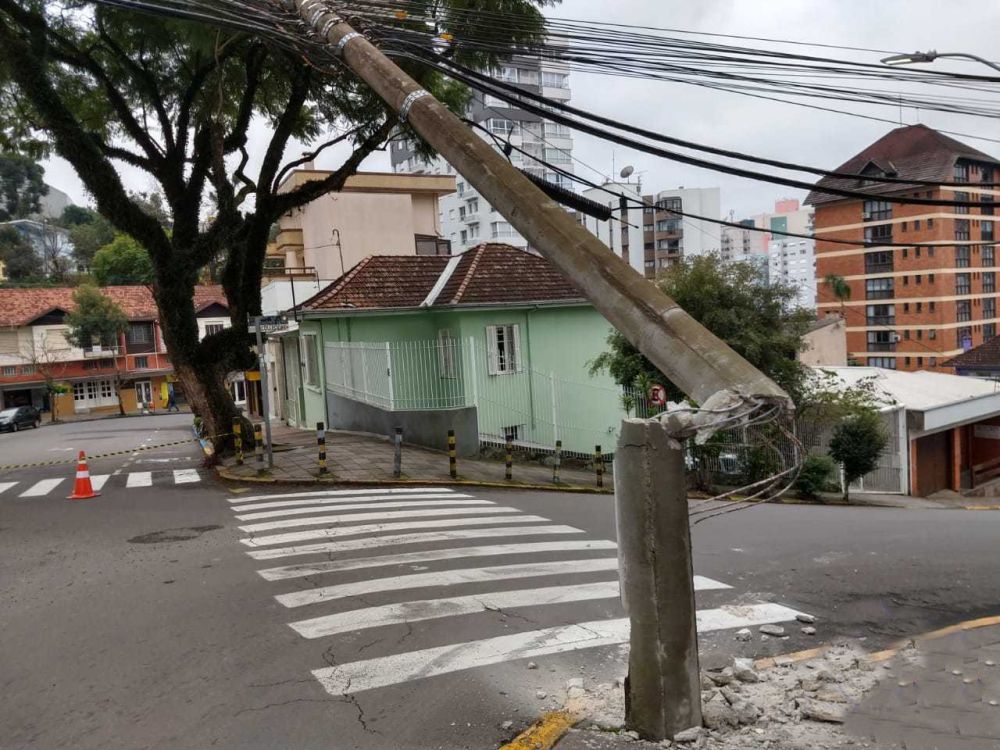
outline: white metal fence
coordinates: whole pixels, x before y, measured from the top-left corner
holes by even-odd
[[[519,365],[513,371],[491,374],[485,346],[473,338],[462,340],[444,338],[436,341],[390,342],[329,342],[325,344],[325,380],[328,391],[390,411],[435,410],[465,407],[476,407],[481,442],[503,445],[507,434],[513,435],[516,446],[523,449],[553,450],[556,440],[562,441],[565,452],[590,454],[598,444],[607,452],[614,451],[620,420],[638,408],[647,410],[643,397],[634,394],[626,403],[620,387],[596,382],[574,381]]]

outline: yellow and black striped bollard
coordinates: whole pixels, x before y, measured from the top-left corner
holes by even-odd
[[[553,483],[560,484],[561,453],[562,451],[562,440],[556,440],[553,465]]]
[[[325,426],[323,422],[318,422],[316,426],[317,433],[318,453],[319,474],[324,475],[328,474],[325,433]]]
[[[262,424],[258,423],[255,423],[253,429],[254,429],[255,451],[257,470],[259,473],[263,471],[263,466],[264,456],[263,445]]]
[[[594,460],[596,473],[596,486],[599,488],[603,488],[604,466],[604,461],[601,446],[597,445],[595,448]]]
[[[505,478],[508,482],[512,480],[512,467],[513,457],[512,453],[513,449],[513,436],[508,433],[505,437],[505,446],[506,450],[505,463]]]
[[[450,475],[452,479],[457,479],[458,475],[457,470],[457,458],[456,439],[454,430],[448,430],[448,448]]]
[[[237,465],[242,465],[244,462],[244,458],[242,436],[242,426],[240,421],[238,418],[233,420],[233,427],[236,462]]]

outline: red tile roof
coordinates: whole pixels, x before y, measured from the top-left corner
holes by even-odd
[[[579,290],[545,259],[512,246],[500,244],[483,244],[462,254],[434,301],[433,307],[469,305],[508,304],[537,302],[580,301],[583,297]],[[426,300],[454,256],[372,256],[362,261],[348,273],[299,307],[306,310],[406,308],[419,306]]]
[[[915,185],[902,183],[877,183],[864,185],[860,174],[870,165],[884,176],[942,183],[953,181],[953,168],[956,161],[961,158],[1000,165],[1000,160],[923,125],[912,125],[894,129],[832,171],[859,175],[858,179],[824,177],[817,182],[817,187],[833,187],[842,189],[859,190],[874,194],[885,194],[914,190]],[[843,197],[815,190],[807,196],[805,203],[815,205],[843,200]]]
[[[69,287],[28,289],[15,288],[0,289],[0,327],[14,327],[28,325],[34,320],[56,310],[71,311],[74,306],[72,298],[75,288]],[[155,303],[150,289],[145,286],[102,287],[102,292],[118,304],[130,320],[152,320],[158,317]],[[196,311],[214,304],[229,307],[221,286],[196,286],[194,300]]]
[[[986,341],[982,344],[962,353],[942,364],[947,367],[954,367],[962,369],[995,369],[1000,368],[1000,335]]]

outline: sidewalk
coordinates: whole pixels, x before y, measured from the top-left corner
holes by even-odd
[[[228,457],[221,462],[219,473],[223,478],[242,480],[360,484],[410,483],[447,484],[457,483],[450,477],[449,460],[446,453],[408,444],[402,446],[402,476],[397,480],[393,475],[394,449],[389,439],[367,434],[327,431],[326,436],[328,476],[320,480],[318,470],[318,452],[315,432],[292,429],[282,425],[276,425],[271,429],[274,446],[274,469],[259,477],[252,442],[244,448],[244,465],[237,465],[234,457]],[[515,452],[512,481],[505,480],[505,462],[458,457],[458,483],[468,483],[527,488],[598,492],[595,472],[563,466],[560,473],[561,483],[554,485],[552,468],[535,463],[519,463]],[[606,462],[602,491],[611,493],[613,485],[611,463]]]
[[[664,744],[640,742],[620,729],[623,716],[619,684],[609,697],[608,686],[587,692],[582,701],[567,700],[568,707],[582,709],[580,725],[555,743],[556,750],[636,750],[660,747],[725,750],[835,748],[872,748],[876,750],[994,750],[1000,747],[1000,617],[990,617],[929,633],[898,651],[866,655],[848,646],[835,646],[819,655],[758,670],[746,682],[718,672],[705,673],[702,697],[706,728],[689,732],[686,741]]]

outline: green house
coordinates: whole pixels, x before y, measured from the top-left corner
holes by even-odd
[[[612,451],[620,421],[626,415],[622,390],[605,374],[590,376],[589,363],[604,350],[610,325],[553,266],[541,257],[507,245],[485,244],[457,256],[371,256],[298,308],[300,330],[282,339],[285,397],[292,401],[291,418],[307,428],[322,420],[331,428],[390,434],[399,426],[408,442],[445,448],[448,430],[455,431],[462,454],[475,454],[483,443],[502,444],[509,434],[517,445],[551,451],[559,440],[565,452],[590,454],[597,445]]]

